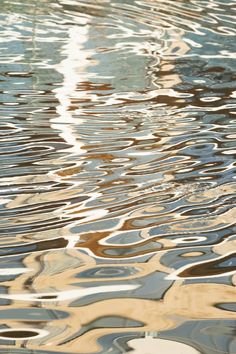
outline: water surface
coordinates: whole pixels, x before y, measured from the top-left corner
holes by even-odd
[[[236,151],[236,1],[222,0],[89,0],[0,0],[0,81],[0,162],[0,353],[49,354],[61,353],[132,354],[219,354],[236,353],[235,327],[236,323],[236,255],[236,203],[235,159]]]

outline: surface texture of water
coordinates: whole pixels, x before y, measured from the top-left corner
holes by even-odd
[[[0,0],[1,9],[0,20],[0,162],[0,353],[44,354],[48,353],[139,354],[214,354],[236,353],[235,327],[236,323],[236,229],[235,225],[236,215],[236,73],[236,0],[230,0],[82,0]]]

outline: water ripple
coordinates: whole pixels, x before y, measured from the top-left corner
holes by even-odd
[[[171,352],[191,354],[236,353],[234,338],[236,268],[235,257],[236,146],[235,29],[236,1],[216,0],[203,1],[139,0],[76,0],[30,1],[2,0],[0,20],[0,81],[0,155],[1,159],[0,182],[0,353],[71,353],[141,353]]]

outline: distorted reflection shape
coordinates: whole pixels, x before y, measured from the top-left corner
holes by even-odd
[[[235,205],[236,195],[235,172],[235,10],[234,1],[218,0],[205,1],[137,0],[93,0],[23,1],[3,0],[1,6],[0,27],[1,50],[0,135],[0,266],[2,270],[0,292],[2,333],[0,351],[12,353],[115,353],[151,351],[211,354],[235,352],[234,328],[235,324]],[[40,331],[45,331],[45,336],[37,337]]]
[[[130,351],[130,353],[135,354],[159,354],[157,353],[165,354],[169,354],[173,352],[177,354],[199,354],[201,353],[197,350],[183,343],[181,343],[174,341],[162,339],[158,339],[150,337],[148,337],[148,336],[144,338],[134,339],[128,342],[129,346],[134,349]]]
[[[127,291],[136,289],[139,285],[125,285],[119,284],[121,285],[115,285],[91,287],[86,289],[71,290],[58,292],[31,294],[26,294],[28,293],[22,294],[0,294],[0,298],[12,300],[26,301],[47,302],[53,302],[62,301],[79,298],[95,294],[111,292]]]
[[[48,332],[44,330],[35,329],[30,327],[28,328],[14,328],[0,329],[0,337],[1,341],[3,339],[7,340],[18,341],[28,340],[33,338],[35,339],[44,337],[48,335]]]

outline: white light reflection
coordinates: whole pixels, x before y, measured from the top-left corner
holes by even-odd
[[[137,289],[140,285],[130,284],[118,284],[120,285],[102,286],[98,286],[87,288],[83,288],[58,292],[39,293],[35,293],[29,294],[30,293],[12,294],[0,294],[0,298],[5,299],[22,301],[45,302],[55,302],[81,298],[91,295],[104,293],[115,292],[125,291],[129,291]]]
[[[77,114],[79,110],[79,105],[77,110],[70,110],[73,101],[78,102],[85,99],[85,90],[78,90],[78,84],[88,79],[89,75],[86,68],[91,64],[88,58],[89,58],[90,52],[84,49],[84,45],[88,39],[88,31],[89,27],[86,23],[86,19],[81,19],[81,26],[74,26],[69,28],[67,43],[63,46],[61,54],[65,57],[59,64],[55,65],[55,69],[63,76],[63,81],[61,86],[54,90],[56,99],[59,101],[59,105],[55,108],[58,115],[58,117],[51,119],[51,125],[52,129],[61,130],[59,134],[67,144],[73,147],[67,149],[67,151],[77,155],[84,152],[81,148],[83,145],[82,141],[78,139],[78,133],[74,130],[75,126],[82,123],[83,121]]]

